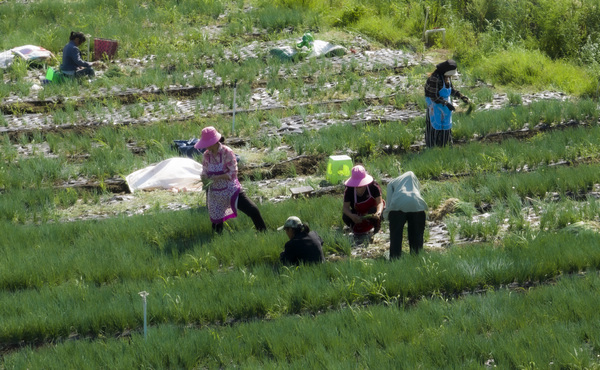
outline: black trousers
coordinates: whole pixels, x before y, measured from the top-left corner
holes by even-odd
[[[412,212],[390,211],[388,215],[390,232],[390,259],[400,257],[402,252],[402,246],[403,232],[405,224],[408,223],[408,238],[411,254],[418,254],[421,249],[422,251],[424,240],[424,234],[426,219],[426,215],[424,211],[420,212]]]
[[[440,147],[448,145],[452,143],[452,134],[451,130],[437,130],[432,127],[430,120],[429,113],[429,108],[426,114],[426,129],[425,138],[426,146],[430,148],[431,147],[438,146]]]
[[[61,77],[67,78],[71,78],[78,77],[78,78],[83,77],[93,77],[95,76],[95,72],[92,67],[85,67],[77,70],[73,72],[68,72],[73,74],[68,74],[61,71]]]
[[[259,231],[266,231],[266,226],[258,208],[255,203],[252,202],[243,191],[240,191],[238,198],[238,210],[241,211],[251,218],[254,224],[255,228]],[[212,230],[220,234],[223,230],[223,222],[215,224],[214,222],[212,225]]]

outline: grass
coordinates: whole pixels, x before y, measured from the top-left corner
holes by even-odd
[[[556,131],[543,135],[535,136],[526,141],[528,145],[524,148],[522,141],[517,139],[510,139],[497,143],[490,143],[474,142],[452,149],[437,149],[415,154],[410,154],[404,157],[404,167],[412,169],[420,178],[431,178],[439,177],[442,173],[447,174],[463,175],[484,172],[513,171],[523,170],[526,168],[530,171],[537,167],[541,167],[564,161],[575,163],[590,158],[595,158],[599,155],[595,151],[597,135],[600,132],[597,127],[580,127],[565,131]],[[438,160],[441,156],[445,160]]]
[[[281,367],[532,368],[537,367],[598,368],[597,318],[599,202],[593,197],[599,183],[597,81],[594,69],[567,55],[577,43],[550,42],[568,35],[570,25],[593,34],[594,7],[585,1],[570,12],[574,19],[548,33],[545,19],[555,19],[563,4],[548,2],[534,12],[525,12],[528,2],[494,13],[494,4],[428,4],[428,27],[447,28],[446,50],[435,54],[421,44],[425,13],[422,3],[279,0],[271,2],[172,0],[149,4],[132,1],[104,2],[89,0],[69,4],[69,13],[58,2],[1,3],[0,50],[33,42],[60,53],[68,34],[66,16],[79,20],[74,29],[119,41],[119,58],[130,58],[125,65],[107,65],[103,78],[46,85],[36,98],[57,101],[46,116],[46,124],[65,126],[60,130],[0,134],[0,316],[1,368],[154,367]],[[432,210],[450,198],[459,199],[457,209],[442,220],[452,240],[443,250],[427,248],[422,254],[396,260],[351,257],[357,250],[343,230],[340,195],[302,198],[275,203],[258,200],[288,193],[285,186],[273,189],[243,178],[244,190],[256,201],[270,230],[257,234],[245,214],[227,223],[224,235],[212,235],[202,194],[160,191],[117,196],[106,191],[106,181],[176,155],[171,142],[195,137],[210,123],[228,138],[238,136],[247,141],[234,150],[243,157],[241,164],[275,164],[295,155],[349,154],[380,182],[410,169],[421,179],[425,201]],[[368,48],[401,47],[433,60],[453,57],[460,63],[462,91],[478,104],[491,102],[496,94],[506,93],[508,104],[500,110],[455,115],[454,146],[418,151],[424,129],[424,118],[343,125],[345,116],[361,117],[376,96],[380,104],[423,113],[422,84],[432,64],[409,66],[409,60],[382,61],[359,59]],[[284,267],[277,260],[287,236],[273,229],[294,213],[323,236],[326,255],[337,254],[337,260],[314,266]],[[356,50],[358,57],[340,67],[327,59],[285,64],[268,57],[265,41],[290,43],[306,31]],[[0,97],[26,97],[35,75],[20,63],[1,73]],[[289,118],[306,122],[316,117],[342,122],[298,135],[269,135]],[[555,89],[572,95],[570,100],[524,104],[529,92]],[[263,88],[287,106],[274,110],[256,109],[250,99]],[[323,163],[308,178],[299,165],[291,165],[283,176],[302,178],[316,189],[324,176]],[[140,291],[149,291],[149,339],[143,339]],[[26,104],[4,107],[0,127],[25,114]],[[61,187],[84,177],[101,185],[91,190]],[[170,95],[172,86],[198,88],[199,94],[188,98]],[[129,92],[132,87],[158,93],[118,99],[111,94]],[[236,129],[232,130],[233,85],[238,79]],[[538,126],[542,129],[524,139],[513,132]],[[593,60],[593,38],[586,43],[586,60]],[[36,149],[30,158],[18,153],[30,145]],[[531,15],[527,22],[509,23],[523,14]],[[268,172],[257,169],[253,176],[266,179]],[[182,121],[181,103],[191,107]],[[548,59],[549,51],[568,59]],[[238,58],[245,52],[255,52],[257,57]],[[498,142],[473,140],[487,135]],[[41,150],[47,143],[51,157]]]
[[[275,262],[283,234],[270,232],[258,237],[241,230],[219,242],[202,237],[194,242],[202,246],[202,253],[188,250],[178,252],[168,239],[191,238],[186,233],[195,222],[191,217],[187,226],[173,222],[172,216],[160,216],[149,219],[136,218],[126,223],[146,223],[153,218],[161,224],[160,230],[171,230],[174,234],[152,232],[145,227],[130,228],[129,234],[119,230],[120,246],[109,240],[117,235],[87,228],[85,223],[53,226],[64,229],[77,228],[88,231],[61,233],[72,240],[70,248],[37,256],[47,261],[42,266],[34,260],[27,262],[39,270],[34,276],[20,263],[8,263],[20,267],[9,274],[16,280],[4,281],[5,292],[0,295],[0,300],[16,302],[11,305],[3,305],[3,343],[27,342],[49,337],[64,338],[74,331],[83,335],[110,335],[139,325],[136,291],[151,291],[151,323],[206,324],[307,312],[317,312],[349,304],[403,303],[419,297],[440,294],[451,296],[483,286],[498,286],[514,282],[521,284],[552,279],[562,273],[576,272],[597,267],[599,261],[597,233],[583,232],[577,235],[570,233],[541,233],[525,239],[508,239],[503,248],[487,245],[450,249],[447,254],[428,253],[391,264],[385,261],[349,261],[302,268],[273,268],[268,262]],[[233,269],[224,269],[232,255],[222,248],[229,245],[238,251],[240,265]],[[38,238],[48,235],[45,227],[29,237],[31,248],[40,249]],[[257,245],[271,246],[265,249],[243,249],[249,238]],[[86,248],[91,242],[98,247],[93,251],[77,254],[77,249]],[[81,258],[96,260],[94,270],[79,269],[90,264]],[[124,221],[112,220],[103,222],[107,228],[113,228]],[[578,251],[566,250],[563,244],[578,242]],[[20,275],[22,283],[39,288],[27,289],[18,283]],[[18,243],[18,234],[14,234],[8,243]],[[11,253],[15,261],[23,259],[18,254]],[[210,232],[205,227],[200,235]],[[60,261],[70,262],[62,267]],[[31,318],[24,321],[22,314]],[[134,239],[146,240],[141,244]]]
[[[443,199],[456,198],[473,203],[478,206],[495,202],[497,200],[504,200],[515,194],[522,198],[529,197],[539,199],[551,198],[556,194],[562,196],[581,196],[592,190],[595,184],[599,181],[595,174],[597,165],[581,165],[576,167],[544,168],[532,173],[486,174],[477,175],[456,181],[452,181],[441,183],[425,183],[428,194],[426,199],[429,205],[435,207],[441,203]]]
[[[598,84],[579,68],[573,65],[568,65],[552,60],[540,52],[534,52],[516,48],[514,49],[504,50],[483,58],[473,70],[473,75],[479,77],[486,75],[494,83],[519,88],[526,86],[537,89],[543,89],[549,85],[561,91],[579,96],[594,96]]]
[[[598,278],[595,272],[585,276],[560,279],[556,287],[545,287],[530,294],[518,294],[504,290],[450,302],[432,296],[412,308],[382,306],[363,308],[345,309],[318,317],[306,315],[289,317],[269,322],[251,322],[229,327],[217,327],[204,330],[165,325],[150,328],[147,341],[137,333],[127,340],[107,339],[102,349],[86,341],[73,341],[58,345],[55,354],[46,349],[8,356],[6,366],[23,367],[49,366],[54,367],[85,367],[86,361],[99,358],[106,367],[128,367],[135,364],[152,367],[217,367],[237,365],[272,367],[283,361],[292,367],[309,366],[375,366],[479,367],[489,364],[501,367],[517,367],[525,363],[553,364],[566,367],[594,367],[597,362],[592,347],[596,345],[592,333],[597,330],[597,312],[590,303],[596,301]],[[415,356],[413,349],[420,348],[422,356]],[[540,322],[534,329],[530,322]],[[170,353],[166,358],[157,353]],[[80,356],[68,356],[74,352]],[[333,345],[338,351],[331,352]]]
[[[359,124],[350,128],[338,125],[283,138],[298,154],[330,154],[350,148],[356,152],[355,159],[366,163],[371,171],[393,177],[399,173],[399,161],[404,170],[413,170],[421,179],[435,178],[443,174],[476,175],[475,179],[489,178],[474,187],[482,190],[475,199],[476,203],[491,202],[495,196],[505,197],[509,192],[498,187],[510,186],[505,181],[511,177],[502,176],[502,181],[492,185],[495,171],[514,171],[542,169],[560,161],[579,163],[593,162],[597,155],[598,130],[596,126],[575,128],[538,135],[528,140],[525,148],[520,140],[511,139],[493,145],[475,142],[448,148],[430,150],[416,154],[406,154],[399,160],[394,154],[384,155],[380,153],[381,148],[398,146],[405,149],[422,138],[422,118],[399,125],[396,121],[377,125]],[[176,154],[171,147],[172,140],[196,137],[203,123],[185,122],[178,125],[163,123],[142,127],[105,127],[87,134],[35,134],[33,142],[47,140],[55,158],[30,158],[6,163],[5,170],[0,178],[0,186],[8,190],[22,189],[25,184],[47,187],[74,179],[81,174],[92,179],[102,180],[117,176],[124,176],[138,168]],[[493,113],[473,113],[476,118],[466,122],[462,116],[457,126],[467,131],[467,122],[477,123],[498,116],[512,117],[515,127],[521,127],[534,117],[545,116],[564,121],[570,120],[595,121],[598,114],[589,100],[578,103],[536,103],[528,107],[509,108]],[[536,172],[517,177],[532,179],[518,191],[520,196],[544,197],[547,191],[565,192],[576,191],[581,184],[588,190],[596,180],[593,176],[584,175],[589,165],[576,169],[563,171],[581,173],[579,183],[546,185],[549,176]],[[268,116],[252,113],[239,115],[236,130],[240,135],[252,135],[261,125],[259,118],[272,121]],[[265,136],[254,136],[251,145],[271,151],[281,144],[281,139]],[[231,125],[226,116],[219,122],[213,122],[226,136],[231,134]],[[6,141],[4,153],[5,159],[16,158],[14,148]],[[126,143],[133,143],[144,149],[144,157],[133,154]],[[253,155],[251,162],[269,160],[265,155]],[[21,136],[21,145],[27,145],[32,141],[26,136]],[[67,160],[68,156],[82,156],[80,161]],[[27,211],[22,211],[9,211],[8,216]],[[548,168],[551,174],[560,170]],[[432,204],[438,204],[439,200],[434,200]]]

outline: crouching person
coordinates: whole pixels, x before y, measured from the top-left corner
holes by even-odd
[[[417,254],[423,249],[427,205],[422,197],[420,193],[420,184],[413,172],[409,171],[390,181],[387,187],[387,197],[386,208],[383,213],[384,218],[389,219],[390,239],[390,259],[399,258],[402,252],[402,243],[404,226],[408,223],[408,238],[411,254]]]
[[[342,214],[342,219],[345,224],[353,230],[354,236],[368,234],[372,229],[374,234],[378,233],[381,227],[382,213],[386,203],[382,200],[380,187],[371,175],[370,176],[362,165],[355,165],[351,171],[351,177],[345,181],[345,187]]]
[[[60,69],[62,74],[69,77],[83,77],[87,76],[92,77],[96,74],[92,67],[96,64],[94,63],[90,63],[82,60],[79,48],[86,40],[85,35],[81,32],[71,32],[69,39],[69,43],[63,48],[63,60]]]
[[[298,265],[301,263],[320,263],[324,261],[324,256],[322,248],[323,241],[317,233],[309,229],[308,225],[303,224],[299,218],[295,216],[291,216],[286,221],[283,226],[279,227],[278,230],[285,230],[289,240],[284,246],[284,250],[280,255],[280,260],[283,264],[292,265]]]

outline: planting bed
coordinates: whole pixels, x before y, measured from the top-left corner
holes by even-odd
[[[179,368],[250,367],[390,367],[389,358],[406,359],[403,367],[447,367],[439,357],[458,355],[449,367],[543,367],[552,361],[565,368],[598,364],[597,311],[585,308],[598,301],[600,256],[600,111],[597,102],[550,91],[518,92],[472,79],[465,70],[454,83],[477,104],[472,113],[461,106],[454,116],[454,145],[444,148],[424,148],[423,81],[445,51],[417,53],[383,47],[352,33],[339,36],[349,53],[333,58],[285,63],[273,61],[267,50],[296,43],[296,38],[268,41],[268,31],[256,29],[233,45],[199,57],[191,65],[152,56],[107,61],[93,80],[60,86],[39,84],[40,70],[31,71],[22,79],[31,85],[28,91],[3,97],[0,106],[0,245],[4,257],[0,267],[0,339],[1,367],[35,367],[50,358],[49,367]],[[178,154],[172,141],[194,138],[205,125],[215,125],[240,157],[239,176],[246,193],[257,203],[269,230],[257,234],[245,214],[226,223],[223,235],[212,234],[203,191],[164,190],[128,192],[125,175]],[[326,183],[326,160],[332,154],[348,154],[372,174],[385,191],[389,181],[406,170],[416,173],[429,207],[424,252],[410,257],[406,241],[403,258],[389,262],[389,223],[370,240],[355,240],[341,219],[343,186]],[[289,215],[298,215],[323,237],[327,262],[317,266],[286,267],[277,260],[287,236],[276,230]],[[202,30],[208,43],[228,37],[223,23],[229,9]],[[149,328],[144,327],[139,293],[147,290]],[[309,185],[314,191],[294,197],[289,189]],[[524,362],[528,354],[538,360],[537,365]],[[412,359],[423,350],[428,360]],[[321,349],[307,348],[305,343],[317,343]]]
[[[38,100],[34,97],[39,93],[35,87],[29,97],[10,96],[2,100],[0,107],[5,114],[1,130],[12,142],[23,141],[23,138],[41,137],[49,133],[61,134],[61,132],[88,133],[105,126],[141,126],[167,121],[174,123],[232,116],[231,95],[227,103],[219,95],[212,95],[209,104],[202,94],[231,90],[231,81],[226,82],[209,69],[187,72],[187,79],[201,72],[205,85],[193,86],[188,84],[161,87],[152,86],[140,89],[115,87],[82,93],[84,96],[59,97]],[[305,106],[305,113],[279,116],[282,118],[260,121],[255,136],[279,137],[280,139],[286,135],[300,134],[333,125],[378,125],[386,122],[407,122],[423,116],[423,109],[415,103],[403,104],[402,108],[394,105],[377,105],[383,101],[396,101],[416,88],[409,81],[412,77],[403,74],[391,74],[380,80],[384,84],[378,87],[379,94],[366,90],[361,96],[351,96],[342,99],[312,100],[306,92],[318,88],[337,92],[336,83],[327,83],[320,87],[315,86],[318,77],[302,75],[303,64],[315,63],[307,61],[280,68],[277,74],[282,80],[301,77],[304,81],[301,95],[309,101],[280,99],[282,91],[266,87],[270,72],[266,71],[250,84],[246,101],[235,111],[238,115],[256,114],[260,112],[296,110]],[[240,177],[273,203],[291,198],[286,189],[307,184],[304,177],[320,174],[327,155],[297,155],[293,148],[289,146],[277,149],[284,153],[284,160],[260,164],[261,155],[251,154],[262,148],[251,148],[252,136],[230,138],[225,142],[242,153],[250,149],[251,162],[240,163]],[[372,48],[360,38],[354,40],[353,53],[319,62],[328,66],[328,73],[339,74],[349,67],[366,75],[361,83],[372,87],[368,76],[377,76],[377,73],[400,72],[420,64],[427,65],[432,59],[398,50],[367,50]],[[530,128],[527,124],[522,129],[475,135],[470,140],[507,141],[510,138],[524,140],[547,130],[562,129],[587,123],[575,121],[554,124],[542,123]],[[101,179],[79,177],[54,185],[58,188],[126,193],[129,190],[122,176]],[[226,49],[222,61],[239,63],[249,59],[264,57],[264,50],[289,44],[290,40],[283,40],[276,43],[253,42],[234,53]],[[34,158],[40,155],[51,159],[59,156],[53,152],[47,142],[13,144],[19,158]],[[451,242],[445,223],[436,221],[430,224],[429,248],[443,247]],[[152,68],[153,56],[141,59],[115,60],[109,66],[144,73],[144,70]],[[389,241],[385,233],[377,236],[368,248],[359,248],[352,253],[364,257],[382,256]],[[565,101],[568,98],[563,93],[545,92],[519,95],[523,107],[538,101]],[[500,110],[508,106],[511,97],[505,93],[494,93],[491,99],[479,103],[477,111]],[[389,155],[424,150],[424,142],[418,140],[407,147],[392,144],[370,149],[374,152],[380,150]],[[102,211],[82,212],[77,218],[67,217],[70,221],[110,217],[120,214],[107,207]],[[127,207],[124,213],[129,215],[142,214],[152,208],[147,204],[137,204],[133,209]],[[106,200],[105,205],[125,204],[135,198],[131,196],[115,196]],[[133,154],[144,155],[146,148],[133,142],[127,143],[127,147]],[[166,210],[188,209],[190,204],[169,202],[163,206]],[[316,194],[331,193],[341,195],[341,187],[317,188]],[[68,156],[70,161],[81,161],[89,158],[89,153]],[[93,111],[85,109],[96,102],[109,101],[117,102],[116,107],[105,107],[103,103],[95,103]],[[447,179],[455,176],[469,176],[469,173],[452,175],[442,174],[432,180]],[[216,62],[206,57],[201,61],[206,66],[213,66]],[[452,238],[455,243],[474,241],[468,238]],[[314,107],[324,106],[323,112],[309,113]],[[308,179],[312,185],[323,182],[318,178]],[[486,218],[486,212],[472,220],[477,224],[477,218]],[[380,178],[384,187],[389,179]],[[104,78],[102,69],[96,78]],[[292,173],[299,178],[285,178]],[[348,109],[348,105],[355,104],[356,108]],[[35,81],[35,75],[30,75],[30,80]]]

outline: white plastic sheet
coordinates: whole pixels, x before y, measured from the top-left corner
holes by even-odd
[[[48,50],[42,47],[33,45],[26,45],[22,46],[16,47],[4,52],[0,52],[0,68],[8,68],[12,63],[15,56],[18,56],[26,61],[30,62],[37,60],[46,60],[52,58],[53,54]]]
[[[298,49],[296,47],[286,46],[275,48],[270,50],[271,55],[276,56],[283,60],[292,60],[299,54],[303,54],[305,57],[310,58],[329,57],[338,56],[346,54],[346,50],[343,46],[337,45],[321,40],[315,40],[312,44],[312,49],[310,50],[305,47]]]
[[[312,52],[307,57],[329,57],[342,55],[346,54],[346,49],[342,46],[333,44],[325,41],[319,40],[315,40],[313,43],[313,47]]]
[[[174,157],[136,171],[125,177],[131,193],[137,190],[142,190],[165,189],[175,191],[198,191],[202,189],[202,185],[200,182],[200,177],[202,170],[202,165],[196,161],[190,158]]]
[[[0,68],[4,68],[3,69],[7,68],[11,65],[14,58],[14,53],[13,55],[12,51],[8,50],[9,51],[0,52]]]

